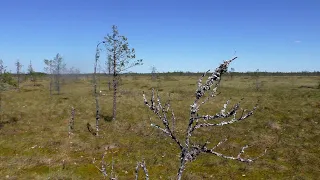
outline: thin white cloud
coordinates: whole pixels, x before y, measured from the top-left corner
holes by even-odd
[[[295,43],[301,43],[301,41],[300,40],[296,40],[296,41],[293,42]]]

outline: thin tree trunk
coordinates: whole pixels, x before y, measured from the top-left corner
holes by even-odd
[[[110,78],[111,74],[111,61],[112,60],[108,59],[108,87],[110,92],[111,88],[111,76]]]
[[[0,112],[2,118],[2,81],[0,78]],[[3,119],[1,118],[0,118],[1,121]],[[1,76],[1,75],[0,74],[0,76]]]
[[[99,128],[100,115],[100,111],[99,108],[100,110],[98,98],[96,98],[96,136],[98,136]]]
[[[114,52],[113,57],[113,86],[114,90],[113,97],[113,120],[116,120],[116,103],[117,87],[117,80],[116,77],[117,79],[116,75],[117,77],[116,66],[117,65],[116,62],[117,62],[116,59],[116,52]],[[115,46],[115,44],[113,45]],[[115,49],[117,48],[113,48]]]
[[[0,120],[2,120],[2,91],[4,90],[3,75],[3,71],[5,71],[3,64],[3,62],[4,61],[0,60]]]
[[[60,95],[60,75],[58,73],[57,78],[57,85],[58,95]]]
[[[97,51],[95,63],[94,68],[93,80],[94,86],[94,92],[96,107],[96,136],[98,136],[99,128],[100,113],[99,98],[98,100],[97,85],[96,75],[97,67],[98,55],[99,51],[98,53],[98,45],[97,47]]]
[[[75,111],[74,107],[72,107],[71,112],[71,117],[69,121],[69,130],[68,135],[70,139],[72,132],[74,128],[74,121],[75,115]]]
[[[98,96],[97,89],[96,78],[94,74],[94,88],[96,108],[96,136],[98,136],[99,129],[100,113],[100,109]]]
[[[52,96],[52,81],[50,76],[50,83],[49,87],[50,91],[49,89],[50,92],[50,96]]]
[[[187,152],[186,151],[188,150],[184,149],[183,149],[181,153],[180,160],[181,160],[180,165],[177,176],[177,180],[181,180],[183,172],[185,168],[185,166],[187,162],[185,158]]]
[[[111,79],[109,74],[108,81],[108,88],[110,92],[111,88],[111,80],[109,79]]]
[[[19,92],[20,90],[20,71],[21,65],[19,61],[18,60],[16,64],[17,68],[17,86]]]
[[[116,102],[117,88],[116,75],[117,77],[116,67],[117,69],[116,65],[117,67],[117,60],[116,51],[113,52],[113,86],[114,90],[113,97],[113,120],[116,120]],[[116,44],[114,40],[114,50],[116,49]],[[110,63],[111,65],[111,62]]]
[[[56,78],[57,82],[56,83],[57,87],[58,95],[60,95],[60,61],[59,64],[57,66],[57,76],[56,74],[57,80]]]
[[[0,89],[0,120],[2,120],[2,89]],[[0,88],[2,88],[1,85],[3,84],[0,84]],[[1,83],[2,83],[2,82],[1,81]]]
[[[52,90],[53,86],[52,88],[53,84],[53,77],[54,79],[53,75],[54,77],[52,69],[52,65],[50,62],[50,68],[49,66],[50,70],[50,74],[51,72],[50,77],[50,96],[52,96]]]
[[[117,88],[117,83],[116,76],[114,76],[113,81],[113,86],[114,90],[113,97],[113,120],[116,120],[116,102]]]
[[[17,75],[17,79],[19,79],[17,81],[17,86],[19,91],[20,89],[20,73],[18,71]]]

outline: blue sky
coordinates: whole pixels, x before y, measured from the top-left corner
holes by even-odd
[[[74,66],[84,72],[92,72],[96,45],[106,34],[110,33],[112,24],[116,24],[119,28],[120,33],[128,37],[130,45],[136,49],[137,58],[144,58],[144,65],[131,70],[138,72],[150,72],[150,67],[155,66],[160,72],[175,71],[185,71],[202,72],[208,69],[213,69],[223,60],[231,58],[235,51],[239,58],[231,66],[237,71],[254,71],[258,69],[262,71],[320,71],[320,0],[314,0],[223,0],[123,0],[27,0],[0,0],[0,58],[10,70],[14,70],[14,62],[19,59],[26,69],[31,59],[36,71],[43,71],[44,64],[43,59],[51,59],[58,53],[62,54],[68,67]],[[105,61],[105,56],[101,56],[101,61]]]

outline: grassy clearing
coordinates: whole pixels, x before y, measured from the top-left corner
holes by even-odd
[[[93,157],[99,161],[106,148],[108,152],[106,159],[107,163],[111,163],[112,155],[115,162],[115,172],[120,179],[134,179],[134,171],[137,161],[145,159],[151,179],[174,179],[179,166],[179,150],[170,138],[150,126],[151,121],[161,124],[150,110],[145,107],[142,97],[142,90],[150,97],[152,87],[158,89],[163,101],[167,101],[169,92],[177,120],[177,130],[183,138],[189,115],[189,106],[192,102],[198,76],[162,76],[157,80],[152,82],[151,77],[145,76],[127,76],[122,78],[118,102],[118,116],[115,122],[109,121],[112,113],[112,92],[108,90],[107,78],[102,78],[101,89],[106,95],[100,96],[102,117],[99,137],[94,137],[87,130],[85,125],[89,122],[93,127],[95,122],[95,107],[91,80],[84,79],[74,82],[66,81],[62,88],[62,95],[49,96],[48,81],[38,81],[39,85],[34,87],[31,82],[25,82],[19,92],[13,90],[5,92],[2,103],[3,107],[0,124],[0,179],[77,179],[102,179],[102,175],[92,163]],[[269,148],[267,154],[257,161],[251,164],[246,164],[220,158],[215,156],[203,154],[195,161],[187,165],[184,175],[184,179],[239,179],[243,178],[252,179],[317,179],[320,175],[320,91],[317,87],[320,81],[319,77],[294,76],[270,77],[259,77],[262,84],[261,91],[255,91],[255,79],[248,76],[232,78],[225,77],[221,84],[219,96],[201,108],[200,112],[206,114],[215,114],[230,97],[234,103],[245,97],[242,107],[250,109],[259,100],[259,107],[255,114],[245,121],[222,127],[206,128],[195,134],[194,142],[203,142],[208,140],[214,144],[227,136],[229,140],[224,145],[220,147],[218,151],[230,155],[236,155],[244,144],[249,144],[250,148],[246,151],[245,156],[250,157],[258,156],[264,149]],[[68,139],[68,123],[72,105],[76,109],[74,134]]]

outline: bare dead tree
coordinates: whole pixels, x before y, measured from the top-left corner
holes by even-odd
[[[70,139],[72,132],[74,128],[75,113],[75,109],[73,106],[71,109],[71,118],[69,120],[69,132],[68,133]]]
[[[186,164],[195,160],[199,154],[204,153],[212,154],[226,159],[230,159],[250,163],[260,157],[254,158],[245,158],[241,157],[248,145],[242,147],[238,155],[236,156],[229,156],[218,152],[214,150],[227,140],[226,139],[221,141],[211,148],[208,147],[209,141],[202,144],[192,144],[190,139],[195,131],[201,128],[208,127],[229,125],[246,119],[252,115],[258,106],[256,104],[253,109],[248,111],[240,109],[240,102],[236,103],[228,112],[227,110],[230,100],[226,102],[220,112],[213,115],[200,115],[199,110],[200,106],[206,103],[209,99],[217,96],[217,90],[221,80],[222,75],[227,72],[228,67],[231,62],[238,57],[233,58],[233,59],[225,61],[208,77],[207,81],[203,85],[202,80],[209,71],[203,74],[198,81],[198,87],[195,93],[195,99],[190,108],[190,116],[185,137],[184,144],[178,139],[172,127],[170,127],[170,114],[173,121],[176,117],[170,107],[169,103],[163,106],[157,92],[156,96],[153,89],[150,102],[148,102],[143,91],[143,97],[145,105],[152,111],[153,111],[162,122],[163,126],[155,124],[150,125],[160,130],[171,138],[180,149],[181,150],[180,157],[180,166],[177,175],[177,179],[180,180],[185,169]],[[219,119],[229,119],[225,121],[214,123],[207,122]],[[208,92],[211,91],[209,95],[205,99],[204,96]],[[236,117],[239,110],[240,110],[240,117]]]
[[[105,41],[101,41],[103,42],[98,43],[96,47],[95,61],[94,68],[93,80],[94,86],[94,92],[96,108],[96,135],[98,136],[99,129],[100,113],[99,96],[98,92],[97,91],[97,80],[96,76],[97,72],[97,67],[100,55],[99,45],[103,43],[105,43]]]
[[[138,180],[138,174],[139,168],[142,168],[144,172],[145,176],[145,179],[148,180],[149,180],[149,176],[145,161],[143,160],[142,162],[138,162],[136,167],[135,170],[135,180]]]
[[[151,69],[151,76],[152,80],[155,80],[157,77],[157,70],[155,66],[152,66]]]

